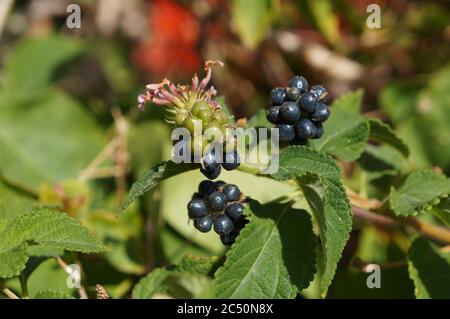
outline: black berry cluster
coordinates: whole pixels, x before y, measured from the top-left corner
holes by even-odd
[[[203,180],[198,187],[198,192],[193,195],[191,200],[187,206],[189,218],[193,220],[195,228],[204,233],[208,232],[213,228],[215,232],[219,234],[223,245],[231,245],[241,230],[247,222],[243,213],[244,209],[243,202],[245,198],[237,186],[232,184],[227,184],[222,181],[218,181],[214,182],[209,180]]]
[[[319,85],[315,85],[308,89],[308,84],[305,78],[301,76],[294,76],[288,83],[288,87],[280,87],[274,88],[271,92],[271,106],[267,113],[267,119],[279,129],[279,139],[281,143],[289,143],[295,145],[305,145],[309,138],[316,139],[320,138],[323,134],[323,128],[322,123],[328,119],[330,112],[328,107],[324,102],[327,92],[323,86]]]

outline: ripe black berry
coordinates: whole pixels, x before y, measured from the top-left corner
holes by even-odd
[[[328,93],[326,89],[321,85],[315,85],[310,88],[310,93],[311,93],[315,94],[320,100],[324,100]]]
[[[222,192],[216,191],[215,191],[208,196],[208,205],[211,210],[216,211],[220,211],[224,209],[227,203],[227,198]]]
[[[237,151],[235,150],[236,151],[229,152],[224,155],[224,159],[222,165],[222,167],[226,170],[230,171],[236,169],[240,164],[240,157]]]
[[[275,124],[276,124],[279,122],[280,118],[280,107],[279,105],[271,107],[267,112],[267,114],[266,116],[269,122]]]
[[[271,104],[274,105],[280,105],[284,102],[285,96],[286,95],[284,89],[280,87],[276,87],[278,88],[274,88],[271,92]]]
[[[226,209],[226,213],[233,221],[237,221],[243,216],[244,208],[242,204],[240,203],[232,203],[228,205]]]
[[[313,94],[307,93],[303,93],[300,99],[300,106],[302,110],[308,113],[311,113],[315,111],[318,105],[318,98]]]
[[[285,89],[286,94],[286,98],[285,99],[289,101],[293,101],[295,102],[299,99],[301,94],[301,90],[299,88],[293,87],[289,87]]]
[[[316,131],[316,128],[313,122],[308,119],[301,119],[296,123],[295,128],[296,137],[301,140],[306,140],[311,137],[315,135]]]
[[[327,120],[329,116],[329,111],[327,106],[323,103],[319,103],[319,104],[314,112],[312,113],[311,118],[316,121],[319,122],[323,122]]]
[[[289,124],[279,124],[276,126],[279,130],[279,138],[280,142],[288,142],[295,138],[295,135],[294,126]]]
[[[290,87],[294,87],[300,89],[303,94],[304,91],[305,93],[308,88],[308,84],[306,80],[303,76],[294,76],[289,80],[288,85]]]
[[[194,221],[194,227],[201,232],[205,233],[210,231],[212,227],[213,223],[213,219],[212,216],[208,215],[195,220]]]
[[[214,218],[214,229],[216,233],[221,234],[226,234],[230,233],[233,229],[233,222],[227,215],[223,214]]]
[[[208,170],[207,171],[204,167],[200,167],[200,171],[202,172],[205,177],[211,180],[218,178],[221,172],[221,165],[218,163],[216,163]]]
[[[318,122],[314,122],[314,123],[316,127],[316,132],[314,136],[313,137],[314,139],[318,139],[323,135],[324,131],[322,123]]]
[[[195,219],[206,216],[208,213],[208,208],[206,202],[202,199],[193,198],[188,204],[187,208],[189,217]]]
[[[299,119],[300,115],[300,109],[296,103],[294,102],[286,102],[284,103],[283,103],[280,109],[280,111],[281,117],[284,123],[295,123],[295,121]]]
[[[236,185],[231,184],[227,184],[223,187],[222,192],[226,197],[229,202],[236,201],[238,201],[240,197],[241,193],[239,189]]]
[[[229,246],[233,244],[235,240],[235,236],[234,236],[230,233],[226,233],[228,234],[221,234],[220,237],[221,240],[224,245]]]
[[[208,180],[204,180],[199,184],[198,189],[199,193],[206,196],[210,194],[216,190],[217,189],[216,184],[215,182]]]
[[[217,190],[219,190],[225,185],[227,184],[223,181],[219,180],[220,181],[216,181],[215,184]]]

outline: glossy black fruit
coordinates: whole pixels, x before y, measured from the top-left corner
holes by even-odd
[[[294,102],[298,100],[299,99],[301,94],[301,90],[299,88],[293,87],[289,87],[285,89],[286,95],[285,99],[289,101],[294,101]]]
[[[319,104],[314,112],[312,113],[311,118],[313,120],[319,122],[325,122],[328,118],[330,113],[328,108],[325,104],[321,103],[319,103]]]
[[[296,123],[295,127],[295,131],[296,137],[300,140],[306,140],[311,137],[315,135],[316,131],[316,128],[313,122],[308,119],[301,119]]]
[[[226,213],[233,221],[237,221],[243,216],[244,208],[242,204],[240,203],[230,203],[226,208]]]
[[[236,151],[229,152],[224,155],[223,164],[222,162],[222,167],[226,170],[230,171],[235,169],[239,167],[240,163],[240,157],[237,151],[235,150]]]
[[[188,212],[188,216],[191,218],[195,219],[206,216],[208,213],[208,209],[206,201],[202,199],[193,198],[187,205]]]
[[[313,137],[314,139],[318,139],[323,135],[324,131],[322,123],[318,122],[314,122],[314,123],[316,127],[316,132],[314,136]]]
[[[288,85],[290,87],[294,87],[300,89],[303,94],[304,91],[305,93],[308,88],[308,84],[306,80],[303,76],[295,76],[289,80]]]
[[[227,202],[227,198],[222,192],[216,191],[215,191],[208,196],[208,205],[211,210],[216,211],[220,211],[224,209],[225,209]]]
[[[266,117],[269,122],[275,124],[279,123],[280,119],[281,119],[280,112],[280,106],[278,105],[270,108],[267,112]]]
[[[210,170],[206,170],[205,168],[201,167],[200,166],[200,170],[205,177],[211,180],[215,179],[219,177],[221,172],[221,168],[222,168],[220,164],[217,163],[210,167]]]
[[[271,104],[274,105],[280,105],[284,102],[285,98],[285,91],[283,88],[279,87],[275,88],[271,91]]]
[[[315,85],[310,88],[310,93],[314,94],[315,95],[321,100],[325,99],[325,98],[328,94],[327,90],[321,85]]]
[[[200,231],[201,232],[205,233],[210,231],[212,227],[213,223],[213,219],[211,215],[208,215],[195,220],[194,221],[194,227]]]
[[[222,192],[226,197],[228,201],[228,202],[237,201],[239,200],[241,193],[239,189],[236,185],[232,184],[227,184],[223,187]]]
[[[233,244],[235,240],[235,236],[233,234],[229,233],[225,234],[221,234],[220,237],[221,240],[224,245],[229,246]]]
[[[295,135],[294,126],[289,124],[279,124],[276,126],[279,130],[279,141],[282,142],[288,142],[295,138]]]
[[[308,93],[303,93],[300,99],[300,105],[301,109],[307,113],[311,113],[315,111],[319,103],[318,99],[314,94]]]
[[[283,103],[280,109],[280,114],[283,121],[283,123],[293,123],[300,118],[300,109],[298,105],[294,102],[286,102],[284,103]]]
[[[214,218],[214,229],[216,233],[221,234],[226,234],[230,233],[233,229],[233,222],[227,215],[223,214]]]
[[[198,189],[199,193],[203,195],[207,196],[213,192],[217,190],[216,184],[215,182],[208,180],[204,180],[199,184]]]

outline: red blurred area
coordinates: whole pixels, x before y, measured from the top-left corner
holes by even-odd
[[[133,58],[136,64],[145,71],[156,77],[165,77],[169,75],[180,77],[189,76],[198,71],[200,63],[198,51],[196,47],[199,39],[199,22],[192,12],[187,8],[172,0],[156,0],[151,2],[148,15],[149,33],[149,37],[145,42],[138,44],[133,53]]]

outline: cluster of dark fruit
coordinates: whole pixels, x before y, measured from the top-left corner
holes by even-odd
[[[222,109],[215,109],[211,107],[210,103],[203,101],[197,101],[190,110],[178,110],[175,116],[174,121],[177,126],[186,128],[191,133],[191,140],[184,142],[190,144],[186,147],[190,148],[192,156],[192,160],[196,159],[196,155],[200,150],[203,156],[200,160],[200,171],[209,179],[215,179],[219,177],[222,167],[226,170],[235,170],[240,164],[240,158],[234,144],[229,141],[225,141],[228,117]],[[217,136],[221,136],[222,149],[228,149],[221,154],[216,154],[214,150],[208,151],[208,148]],[[194,130],[195,126],[201,126],[203,135],[195,136],[200,133]],[[209,140],[204,133],[208,130],[210,136]]]
[[[213,227],[215,232],[219,234],[223,245],[231,245],[241,230],[247,222],[243,213],[244,209],[242,202],[246,199],[236,185],[226,183],[222,181],[218,181],[214,182],[209,180],[204,180],[199,185],[198,192],[193,195],[191,200],[187,206],[189,218],[193,220],[195,228],[204,233],[209,232]]]
[[[323,102],[327,94],[326,89],[320,85],[314,85],[308,91],[308,84],[305,78],[301,76],[294,76],[288,83],[288,87],[284,88],[280,87],[274,88],[271,92],[271,107],[267,112],[267,119],[279,129],[279,139],[281,143],[289,143],[295,145],[306,145],[308,138],[317,139],[323,135],[323,128],[322,123],[328,119],[330,112],[328,106]]]

